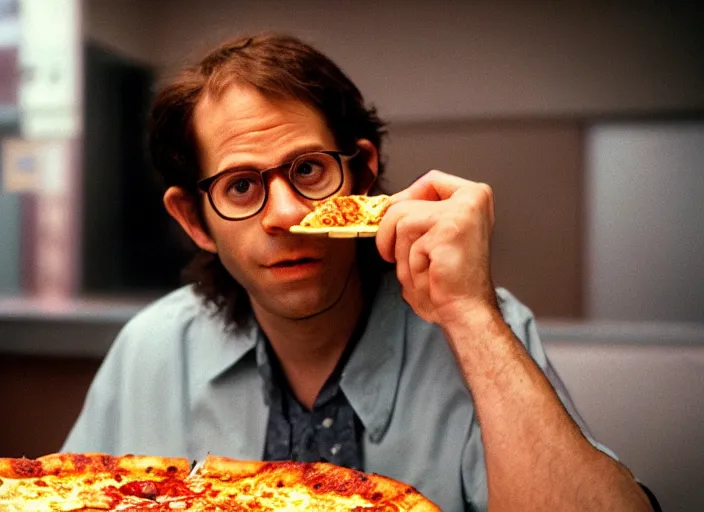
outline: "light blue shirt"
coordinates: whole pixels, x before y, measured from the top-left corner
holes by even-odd
[[[260,460],[263,455],[268,414],[263,380],[258,372],[255,347],[259,330],[255,325],[238,333],[227,330],[221,317],[214,316],[190,287],[184,287],[162,298],[135,316],[123,329],[107,355],[90,388],[84,407],[61,451],[151,454],[199,459],[210,453],[241,459]],[[402,299],[398,282],[392,272],[383,278],[365,331],[342,374],[340,386],[364,426],[363,447],[364,470],[388,476],[413,485],[445,511],[487,510],[487,483],[481,434],[473,403],[456,362],[441,329],[420,319]],[[594,442],[548,360],[540,342],[532,313],[504,289],[497,290],[503,317],[554,386],[567,409],[592,444],[613,456],[604,446]]]

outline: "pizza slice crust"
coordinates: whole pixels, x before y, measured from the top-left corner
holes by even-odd
[[[290,227],[289,231],[296,234],[326,236],[332,238],[341,238],[374,237],[378,230],[378,226],[342,226],[320,227],[311,227],[297,225]]]
[[[118,474],[135,478],[143,477],[158,478],[183,478],[188,475],[190,466],[188,460],[184,458],[171,458],[135,455],[114,456],[101,453],[87,453],[83,454],[67,453],[57,453],[40,457],[36,459],[16,458],[0,458],[0,477],[17,479],[26,478],[36,478],[46,476],[74,476],[88,473],[92,474],[103,473]]]

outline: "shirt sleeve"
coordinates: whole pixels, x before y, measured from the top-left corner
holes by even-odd
[[[193,308],[190,301],[184,301],[181,293],[172,295],[140,312],[125,325],[110,348],[89,389],[81,412],[62,448],[64,452],[98,452],[119,455],[127,453],[174,456],[186,453],[186,426],[183,411],[187,400],[183,350],[185,334],[191,323]],[[168,428],[153,428],[154,425],[168,425]]]
[[[121,370],[121,339],[125,336],[123,331],[115,341],[95,376],[90,386],[81,411],[61,450],[63,452],[73,452],[77,453],[94,452],[115,454],[116,444],[119,434],[119,423],[118,412],[120,408]]]
[[[166,355],[159,345],[165,345],[168,337],[154,336],[154,329],[145,331],[141,322],[128,324],[114,342],[90,387],[81,412],[62,448],[62,452],[96,452],[120,455],[129,453],[162,456],[182,456],[187,453],[186,444],[188,440],[185,431],[187,427],[183,420],[184,386],[185,382],[181,369],[181,361],[177,354]]]

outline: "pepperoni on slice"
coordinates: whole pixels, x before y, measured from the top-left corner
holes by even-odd
[[[159,494],[158,488],[155,482],[151,481],[133,481],[135,482],[130,482],[119,487],[119,491],[123,494],[151,500],[155,500]]]

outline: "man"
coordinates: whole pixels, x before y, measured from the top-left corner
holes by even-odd
[[[647,498],[628,471],[591,438],[543,352],[530,312],[506,291],[493,289],[489,263],[494,208],[491,188],[433,170],[395,196],[374,241],[337,240],[290,234],[289,230],[324,196],[373,192],[383,172],[381,146],[383,124],[347,77],[322,54],[292,37],[261,36],[225,43],[160,91],[152,108],[150,142],[153,159],[167,184],[163,204],[201,251],[189,270],[194,284],[171,294],[147,308],[126,326],[100,369],[64,450],[144,453],[201,458],[208,452],[243,459],[322,460],[387,475],[412,484],[446,510],[578,510],[651,511]]]

